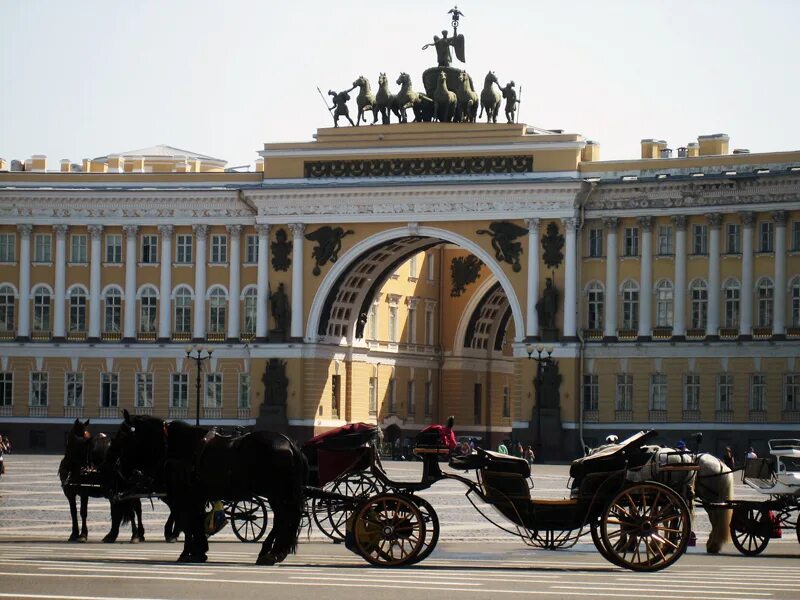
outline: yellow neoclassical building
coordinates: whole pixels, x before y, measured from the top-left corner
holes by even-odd
[[[458,432],[482,437],[486,446],[507,438],[535,444],[543,459],[572,457],[609,434],[654,427],[670,442],[696,431],[706,432],[705,449],[760,447],[770,437],[798,437],[800,409],[800,151],[763,153],[730,150],[727,135],[702,135],[674,152],[661,140],[642,140],[640,158],[601,162],[599,145],[580,136],[517,124],[411,123],[318,130],[312,142],[265,144],[253,172],[226,170],[226,161],[162,145],[49,168],[45,156],[0,164],[0,432],[13,436],[17,448],[62,449],[64,432],[75,417],[91,418],[97,429],[113,430],[122,408],[168,419],[199,419],[206,425],[279,428],[300,439],[352,420],[377,422],[391,439],[409,437],[426,425],[455,414]],[[199,374],[185,346],[213,347]]]

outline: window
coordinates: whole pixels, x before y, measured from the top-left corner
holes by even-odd
[[[638,329],[639,303],[639,289],[637,283],[629,280],[623,284],[622,293],[622,328],[630,330]]]
[[[71,235],[70,260],[71,263],[87,263],[87,235]]]
[[[588,329],[595,330],[600,330],[603,328],[604,306],[604,289],[602,284],[598,282],[592,282],[589,286],[587,292],[587,304],[588,316],[587,323]]]
[[[706,325],[708,302],[708,289],[705,280],[696,280],[692,282],[690,289],[691,313],[691,327],[694,329],[704,329]]]
[[[415,396],[415,384],[414,380],[409,380],[407,383],[407,414],[411,416],[415,415],[416,411]]]
[[[792,327],[800,327],[800,277],[796,277],[791,283],[790,289],[791,289],[790,307],[791,313],[791,317],[790,322]]]
[[[603,256],[603,230],[600,228],[589,230],[589,246],[588,255],[592,258],[599,258]]]
[[[212,290],[209,296],[209,333],[225,333],[226,309],[226,305],[227,301],[225,293],[223,289],[217,287]]]
[[[792,251],[800,252],[800,221],[792,221],[791,236],[791,243],[790,247]]]
[[[800,410],[800,374],[786,374],[784,380],[784,395],[783,410],[792,411]]]
[[[733,223],[729,223],[726,228],[727,250],[727,254],[737,254],[741,253],[741,243],[740,228],[739,224]]]
[[[109,288],[106,292],[104,299],[105,306],[104,309],[104,331],[108,333],[120,332],[121,328],[122,294],[118,288]]]
[[[141,235],[141,262],[144,264],[153,264],[158,262],[157,252],[158,246],[158,235]]]
[[[424,415],[429,418],[432,414],[433,396],[433,383],[430,381],[426,381],[425,386],[424,411]]]
[[[52,262],[51,241],[51,234],[37,234],[34,238],[34,263],[48,263]]]
[[[69,293],[69,333],[81,333],[86,331],[86,318],[87,298],[86,291],[81,287],[74,287]]]
[[[700,379],[699,375],[693,374],[688,374],[684,376],[684,410],[691,411],[699,411],[700,393]]]
[[[211,248],[210,263],[215,264],[223,264],[227,262],[227,236],[223,235],[211,235]]]
[[[257,314],[257,291],[255,288],[251,288],[244,294],[243,307],[243,332],[250,334],[254,334],[256,330]]]
[[[192,262],[193,242],[192,235],[176,235],[176,264],[191,264]]]
[[[425,329],[426,345],[430,346],[434,346],[434,313],[432,307],[426,307],[425,316]]]
[[[188,375],[185,373],[171,373],[171,382],[170,405],[171,408],[186,408],[188,405]]]
[[[122,263],[122,235],[116,234],[106,236],[105,257],[105,263],[118,264]]]
[[[731,412],[733,409],[733,376],[729,374],[720,374],[717,378],[717,410],[723,412]]]
[[[207,373],[206,379],[205,408],[220,408],[223,404],[222,374],[216,373]]]
[[[80,407],[84,406],[84,378],[82,373],[71,372],[65,374],[66,382],[65,407]]]
[[[740,285],[738,281],[734,279],[729,279],[723,284],[724,302],[724,327],[734,329],[739,327],[740,297]]]
[[[408,307],[407,327],[407,331],[408,343],[412,344],[416,343],[416,316],[417,310],[413,307]]]
[[[667,378],[666,374],[651,374],[650,395],[650,409],[654,411],[667,411]]]
[[[377,414],[377,377],[372,376],[369,380],[369,414]]]
[[[135,378],[135,407],[153,407],[153,373],[136,373]]]
[[[246,235],[245,254],[245,263],[250,264],[256,264],[258,261],[258,235]]]
[[[432,283],[435,279],[435,255],[432,253],[426,253],[427,265],[427,280]]]
[[[409,260],[409,277],[416,279],[418,276],[418,261],[416,253]]]
[[[388,396],[388,412],[391,414],[397,414],[396,391],[396,379],[393,377],[389,379],[387,392]]]
[[[667,225],[662,225],[658,227],[658,241],[657,254],[663,256],[668,256],[673,254],[673,236],[672,227]]]
[[[504,385],[502,395],[502,415],[505,419],[510,417],[510,387]]]
[[[398,315],[398,306],[389,306],[389,342],[397,342]]]
[[[673,324],[673,320],[674,292],[672,283],[667,280],[662,280],[657,283],[655,290],[656,300],[656,327],[671,328]]]
[[[475,383],[473,387],[473,422],[477,425],[481,424],[482,418],[482,401],[483,397],[482,390],[482,383]]]
[[[774,224],[770,221],[759,222],[759,244],[758,248],[759,252],[769,253],[774,251],[773,241],[774,239]]]
[[[633,387],[633,376],[628,374],[618,374],[616,378],[616,388],[615,409],[618,411],[632,411]]]
[[[378,334],[377,317],[378,319],[378,307],[377,303],[373,303],[370,308],[368,317],[369,327],[369,338],[373,340],[377,340]]]
[[[584,374],[583,379],[583,403],[584,411],[597,411],[599,408],[599,379],[597,374]]]
[[[192,295],[189,289],[185,287],[180,287],[175,293],[175,316],[174,331],[177,333],[187,333],[191,332],[192,322]]]
[[[15,325],[15,298],[14,289],[8,285],[4,285],[0,287],[0,331],[5,331],[7,332],[14,331]]]
[[[0,263],[10,263],[15,262],[15,234],[0,234]]]
[[[29,406],[38,407],[43,407],[48,406],[48,374],[45,372],[32,372],[31,375],[30,395],[29,400]]]
[[[332,375],[331,382],[331,414],[333,418],[338,418],[340,413],[341,391],[341,375]]]
[[[773,295],[774,291],[772,281],[768,278],[762,278],[759,282],[756,289],[757,305],[758,327],[771,327],[773,319]]]
[[[111,408],[112,407],[118,407],[119,396],[118,395],[118,381],[119,377],[117,373],[105,372],[101,374],[101,407]]]
[[[157,304],[158,302],[156,290],[151,287],[147,287],[142,291],[140,299],[139,331],[143,333],[152,333],[156,332],[157,324]]]
[[[762,374],[755,374],[751,376],[749,411],[762,411],[766,410],[766,376]]]
[[[638,228],[625,228],[624,233],[624,256],[630,257],[639,255],[639,232]]]
[[[34,290],[33,297],[34,308],[33,323],[33,331],[40,332],[49,332],[51,328],[51,296],[49,290],[44,286],[39,286]]]
[[[697,255],[704,255],[708,254],[708,250],[707,246],[708,242],[708,233],[707,226],[702,224],[693,224],[693,235],[692,254]]]
[[[13,405],[13,372],[0,372],[0,406],[9,407]]]
[[[238,399],[238,409],[249,409],[251,405],[250,396],[250,388],[251,384],[250,375],[246,373],[241,373],[239,376]]]

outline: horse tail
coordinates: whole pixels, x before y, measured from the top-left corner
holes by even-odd
[[[288,552],[293,554],[297,552],[298,542],[302,528],[302,523],[303,515],[306,509],[306,501],[304,491],[304,487],[308,482],[309,464],[305,455],[295,441],[288,438],[294,459],[294,468],[292,469],[291,492],[287,502],[287,508],[291,509],[291,518],[287,528],[287,533],[291,535],[291,540],[288,548]]]
[[[135,519],[134,501],[130,500],[119,501],[119,509],[121,513],[121,525],[125,526]]]

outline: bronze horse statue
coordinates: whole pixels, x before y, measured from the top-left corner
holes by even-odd
[[[406,109],[411,108],[415,116],[415,122],[432,121],[432,108],[433,102],[428,96],[414,91],[410,77],[406,72],[401,73],[396,82],[401,88],[399,92],[395,95],[395,103],[398,110],[400,123],[407,123],[407,118]]]
[[[381,72],[379,76],[378,81],[379,88],[375,96],[377,110],[380,114],[382,119],[382,124],[389,124],[391,113],[394,113],[396,117],[400,120],[400,113],[398,109],[396,98],[389,90],[388,80],[385,73]]]
[[[448,89],[445,71],[441,71],[438,78],[437,85],[433,98],[434,104],[434,117],[440,122],[451,122],[455,115],[457,104],[456,94]]]
[[[359,93],[356,99],[358,111],[357,110],[356,126],[360,125],[362,120],[366,123],[365,111],[371,110],[373,114],[373,125],[377,122],[378,109],[376,103],[376,97],[372,92],[370,82],[362,75],[353,82],[353,89],[359,87]]]
[[[471,80],[469,76],[466,72],[462,72],[459,77],[459,86],[456,92],[457,100],[457,109],[456,120],[460,122],[466,122],[473,123],[476,121],[479,99],[477,93],[472,89]]]
[[[487,117],[487,123],[496,123],[501,101],[501,91],[493,86],[497,85],[499,89],[498,79],[493,71],[489,71],[485,78],[484,85],[480,96],[481,104],[481,110],[478,118],[482,117],[485,108]]]

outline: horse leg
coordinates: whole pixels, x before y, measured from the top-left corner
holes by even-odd
[[[164,527],[164,533],[165,541],[169,543],[173,543],[177,541],[180,533],[180,530],[176,520],[175,512],[170,508],[169,515]]]
[[[263,543],[256,562],[256,565],[271,566],[282,560],[286,555],[279,560],[274,550],[276,541],[281,532],[285,522],[284,515],[284,506],[270,497],[270,504],[273,510],[273,527]]]
[[[82,524],[81,527],[81,532],[78,538],[78,542],[86,542],[88,539],[87,518],[88,506],[88,496],[85,494],[81,494],[81,505],[80,512]]]
[[[114,502],[110,502],[111,522],[111,529],[102,540],[105,543],[114,543],[118,537],[120,524],[122,520],[122,510],[119,502]]]
[[[185,536],[184,550],[177,562],[182,562],[199,563],[207,561],[207,556],[208,544],[205,533],[205,515],[204,508],[205,502],[192,502],[189,506],[185,506],[182,512],[182,526]]]
[[[296,551],[303,513],[302,506],[286,498],[283,503],[273,503],[273,529],[274,539],[270,550],[266,550],[266,541],[257,560],[257,564],[269,565],[282,562],[287,555]]]
[[[134,535],[136,536],[138,542],[145,542],[145,535],[142,519],[142,512],[141,501],[137,499],[133,501],[133,511],[135,518],[134,522],[132,518],[132,525],[135,525]]]
[[[78,541],[79,535],[78,521],[76,501],[76,494],[70,493],[71,494],[66,494],[68,501],[70,509],[70,513],[72,521],[72,531],[70,536],[68,539],[69,542],[74,542]]]

